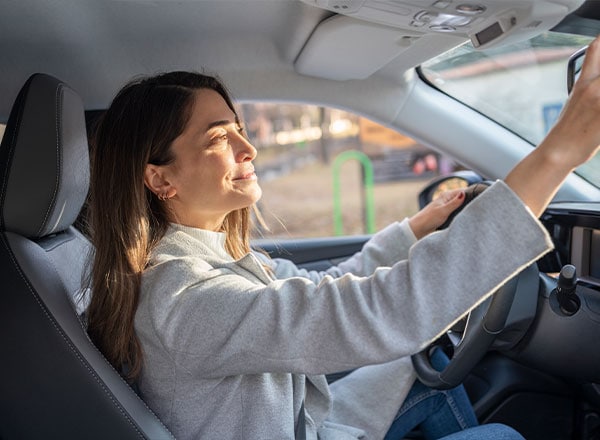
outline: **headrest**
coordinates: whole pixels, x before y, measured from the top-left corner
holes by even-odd
[[[89,157],[83,104],[76,92],[63,82],[46,74],[34,74],[28,80],[19,93],[11,111],[0,148],[0,209],[2,230],[10,231],[34,239],[60,232],[74,223],[86,198],[89,185]]]

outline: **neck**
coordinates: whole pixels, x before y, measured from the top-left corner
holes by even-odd
[[[172,208],[169,217],[170,222],[190,227],[212,231],[217,232],[223,232],[223,226],[226,215],[197,215],[197,213],[193,213],[188,210],[177,211]]]

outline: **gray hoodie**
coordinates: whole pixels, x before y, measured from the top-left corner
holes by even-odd
[[[436,232],[417,242],[406,221],[393,224],[373,236],[357,254],[325,273],[307,272],[284,260],[269,260],[253,252],[236,261],[224,251],[224,234],[173,224],[152,254],[151,262],[142,277],[142,287],[135,325],[145,355],[140,387],[144,399],[179,439],[292,439],[300,407],[305,400],[308,439],[382,439],[415,378],[408,355],[418,352],[508,279],[551,249],[552,243],[544,228],[508,187],[500,180],[472,202],[447,230]],[[323,374],[358,369],[329,388]],[[273,275],[264,269],[265,263],[272,268]]]

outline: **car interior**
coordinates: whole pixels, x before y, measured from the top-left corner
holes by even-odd
[[[462,170],[439,176],[424,185],[418,199],[421,207],[433,199],[438,191],[457,181],[476,197],[490,182],[503,177],[540,139],[531,139],[472,104],[461,101],[432,74],[432,60],[452,65],[452,58],[437,58],[469,45],[468,58],[554,33],[587,38],[561,52],[561,82],[566,100],[568,84],[578,72],[576,67],[567,68],[570,54],[578,52],[600,32],[600,2],[577,0],[183,0],[23,0],[1,2],[0,28],[0,122],[4,127],[0,148],[0,345],[4,350],[0,366],[0,438],[166,439],[175,437],[144,402],[143,397],[107,361],[90,340],[85,330],[85,305],[90,293],[82,288],[88,274],[91,245],[86,235],[84,208],[89,187],[89,136],[95,120],[123,84],[137,75],[174,70],[193,70],[219,74],[239,102],[269,102],[323,105],[355,112],[446,154],[461,165]],[[571,174],[540,219],[554,240],[555,250],[520,273],[436,342],[452,356],[449,368],[440,373],[431,368],[427,350],[412,357],[419,379],[441,390],[463,383],[481,423],[506,423],[528,439],[600,439],[600,184],[600,169],[591,165]],[[310,270],[324,270],[360,250],[369,234],[307,238],[257,238],[253,243],[274,257],[285,257]],[[460,267],[476,284],[478,275]],[[417,429],[409,438],[422,438]]]
[[[13,311],[11,320],[7,315],[3,334],[9,338],[5,358],[13,360],[3,366],[3,372],[14,379],[3,381],[2,392],[3,419],[2,438],[140,438],[168,438],[168,431],[150,411],[90,341],[74,306],[72,293],[80,289],[85,267],[85,257],[89,252],[89,242],[73,225],[84,203],[89,182],[89,164],[86,129],[82,102],[78,95],[64,83],[49,75],[39,74],[31,77],[20,92],[10,117],[2,146],[3,181],[2,224],[3,237],[2,258],[3,309]],[[28,415],[36,414],[33,424]]]

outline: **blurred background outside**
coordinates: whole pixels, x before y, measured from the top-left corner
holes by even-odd
[[[240,104],[240,112],[250,139],[258,151],[255,166],[263,192],[259,207],[269,230],[259,230],[255,238],[291,238],[365,234],[382,228],[392,222],[411,215],[417,211],[417,194],[431,177],[456,169],[453,162],[410,138],[367,119],[342,110],[306,105],[295,105],[263,103]]]

